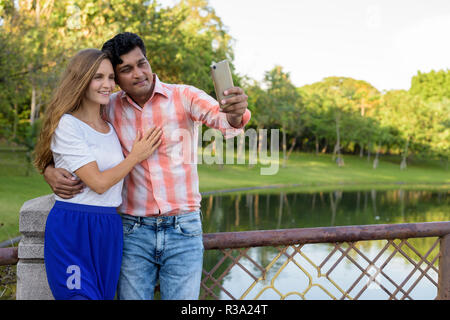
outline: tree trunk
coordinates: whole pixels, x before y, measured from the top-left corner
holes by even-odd
[[[332,213],[330,225],[332,226],[336,225],[335,224],[336,209],[337,199],[335,202],[334,197],[333,191],[329,193],[330,201],[330,205]]]
[[[337,157],[336,162],[340,168],[341,167],[344,165],[344,162],[341,155],[340,146],[340,136],[339,119],[340,118],[336,117],[336,131],[337,139],[333,155],[333,160],[334,158],[335,153],[337,153]]]
[[[235,226],[239,226],[240,219],[239,210],[239,206],[241,198],[241,195],[237,195],[235,199]]]
[[[287,159],[288,159],[292,152],[296,144],[296,139],[298,138],[294,137],[293,140],[293,141],[287,155]]]
[[[255,222],[256,226],[259,226],[259,194],[257,194],[255,195],[254,208]]]
[[[263,144],[264,140],[263,142],[264,137],[262,128],[260,127],[257,128],[258,132],[258,155],[262,154],[261,153],[261,151]],[[266,137],[267,139],[267,134]]]
[[[379,156],[380,146],[377,146],[375,159],[374,160],[373,165],[373,169],[377,169],[379,162]]]
[[[12,139],[15,140],[17,136],[17,132],[18,118],[18,107],[17,103],[14,103],[14,117],[13,128],[13,132]]]
[[[400,169],[403,170],[407,168],[407,164],[406,159],[408,155],[409,139],[409,137],[406,143],[405,150],[402,156],[402,161],[400,165]]]
[[[223,168],[223,157],[222,150],[219,150],[219,155],[220,157],[217,164],[220,170],[224,169]],[[214,138],[212,149],[212,154],[213,152],[214,157],[216,157],[218,151],[217,149],[216,142],[216,138]]]
[[[316,194],[317,193],[313,193],[312,202],[311,212],[312,210],[313,212],[315,208]]]
[[[282,133],[283,133],[282,137],[283,151],[283,168],[287,167],[286,166],[287,158],[287,152],[286,137],[286,133],[284,129],[282,129]]]
[[[36,105],[36,88],[34,83],[32,81],[32,91],[31,100],[31,104],[30,109],[31,107],[30,116],[30,124],[33,125],[35,119]]]
[[[39,26],[40,22],[40,5],[39,0],[36,0],[35,3],[36,23],[37,26]]]
[[[372,189],[371,192],[371,196],[373,209],[373,213],[375,220],[379,220],[379,217],[377,213],[376,200],[376,190]]]
[[[212,195],[210,195],[208,199],[208,204],[206,212],[206,217],[209,218],[212,210],[213,208],[213,203],[214,199]]]
[[[325,144],[321,151],[322,154],[326,153],[328,145],[327,139],[326,141],[325,139]]]
[[[319,141],[317,135],[315,137],[315,143],[316,155],[318,155],[319,151]]]
[[[360,144],[360,158],[363,158],[364,149],[364,145],[362,144]]]
[[[280,193],[279,204],[279,209],[277,225],[277,229],[280,229],[281,225],[282,216],[283,210],[284,197],[284,193]]]

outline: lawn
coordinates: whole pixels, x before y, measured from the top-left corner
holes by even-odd
[[[261,169],[270,165],[259,164],[251,167],[247,164],[239,165],[212,165],[200,164],[198,168],[200,181],[200,191],[205,192],[240,188],[265,187],[269,188],[256,190],[251,192],[278,192],[277,188],[282,187],[288,190],[308,192],[331,190],[392,189],[404,188],[411,189],[443,189],[448,190],[450,186],[450,171],[442,167],[438,161],[416,161],[410,164],[406,170],[400,171],[399,166],[400,159],[396,157],[381,157],[378,169],[372,169],[372,163],[357,156],[345,155],[345,167],[338,167],[332,160],[330,155],[318,155],[299,153],[292,153],[285,169],[280,165],[277,173],[273,175],[261,175]],[[24,158],[24,153],[19,151],[0,150],[0,242],[19,235],[18,226],[18,213],[23,203],[28,200],[39,196],[51,193],[51,190],[42,177],[33,169],[29,176],[25,175],[27,167]]]
[[[269,165],[256,165],[252,168],[247,165],[224,165],[222,169],[217,165],[199,165],[200,187],[201,191],[230,189],[234,188],[253,187],[273,185],[299,185],[296,187],[306,191],[336,187],[348,189],[374,188],[379,189],[385,189],[389,186],[397,188],[401,185],[406,184],[411,188],[422,188],[427,185],[431,188],[449,188],[441,184],[450,184],[450,171],[442,167],[438,161],[417,161],[404,170],[399,169],[400,158],[396,157],[387,157],[381,159],[376,170],[372,169],[372,161],[368,162],[366,158],[362,159],[358,156],[345,155],[345,166],[339,168],[332,160],[331,155],[318,155],[303,153],[292,153],[285,168],[279,165],[279,171],[274,175],[260,175],[261,168]]]

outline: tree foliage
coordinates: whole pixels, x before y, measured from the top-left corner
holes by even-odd
[[[447,163],[450,151],[450,70],[419,72],[412,78],[410,90],[396,90],[380,92],[368,82],[346,77],[329,77],[297,89],[282,66],[276,66],[266,72],[262,84],[250,79],[244,84],[244,77],[234,72],[233,40],[220,18],[206,0],[181,0],[170,6],[162,6],[157,0],[110,0],[0,0],[0,138],[18,142],[29,147],[34,130],[32,125],[43,112],[58,78],[68,59],[81,49],[89,47],[100,48],[104,42],[119,32],[129,31],[139,34],[146,44],[148,58],[153,70],[163,82],[192,84],[215,96],[209,69],[212,61],[230,60],[235,84],[245,87],[252,116],[250,125],[258,129],[281,129],[285,163],[294,147],[302,151],[329,152],[337,155],[337,164],[342,165],[345,153],[358,153],[370,160],[373,153],[377,161],[380,154],[402,154],[402,168],[406,167],[407,160],[416,157],[438,157]]]
[[[163,82],[192,84],[211,94],[214,92],[209,73],[211,62],[226,59],[233,60],[232,41],[221,20],[205,0],[184,0],[171,7],[164,7],[156,1],[82,0],[20,0],[16,1],[0,0],[0,93],[0,136],[11,140],[17,133],[17,127],[20,123],[31,124],[42,114],[53,90],[57,84],[58,78],[67,61],[79,50],[89,47],[100,48],[104,42],[118,33],[127,31],[139,34],[145,42],[147,49],[147,55],[153,70]],[[239,84],[240,79],[238,75],[234,75],[235,83]]]

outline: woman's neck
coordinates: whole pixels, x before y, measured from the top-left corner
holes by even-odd
[[[100,112],[100,108],[101,108],[100,104],[95,103],[87,101],[83,101],[80,107],[74,112],[71,114],[73,115],[79,119],[88,123],[96,124],[97,123],[103,123]]]

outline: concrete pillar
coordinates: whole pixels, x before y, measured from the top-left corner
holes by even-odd
[[[20,211],[19,226],[19,230],[23,236],[18,247],[17,282],[17,289],[16,300],[50,300],[54,299],[48,285],[45,269],[44,260],[44,234],[46,221],[48,214],[54,203],[54,195],[52,194],[30,200],[24,203]]]

